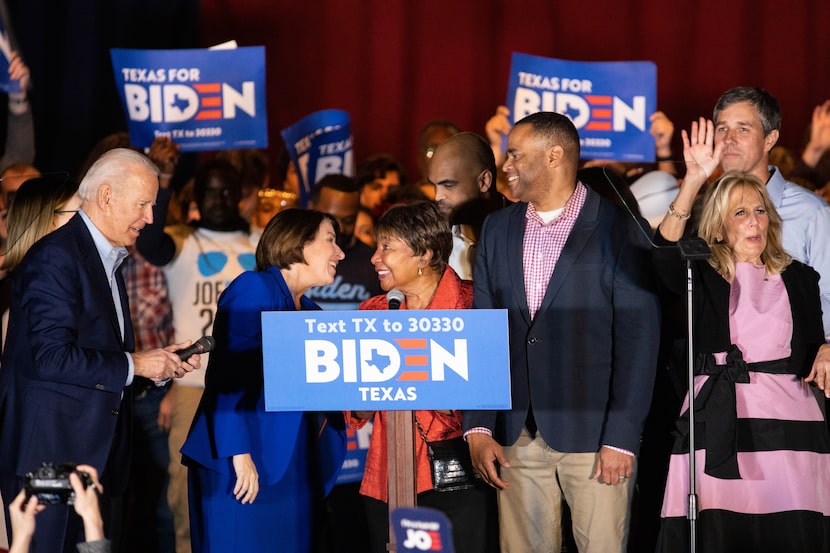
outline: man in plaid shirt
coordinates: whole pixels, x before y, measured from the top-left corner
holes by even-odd
[[[128,552],[155,551],[159,553],[173,553],[175,549],[173,516],[167,502],[167,491],[169,456],[167,436],[170,427],[171,399],[167,395],[172,388],[169,381],[161,387],[141,376],[134,379],[135,395],[132,474],[128,493],[130,526],[125,529]],[[134,251],[123,263],[122,273],[129,298],[130,312],[133,323],[136,345],[141,350],[162,347],[173,342],[172,310],[165,276],[162,269],[151,264]]]

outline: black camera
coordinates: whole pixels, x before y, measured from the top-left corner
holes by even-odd
[[[69,479],[69,475],[74,472],[80,477],[81,482],[85,488],[91,486],[93,482],[88,473],[76,470],[77,465],[73,463],[66,463],[55,466],[51,463],[44,462],[42,466],[27,474],[25,488],[27,498],[37,496],[40,504],[49,505],[64,504],[73,505],[76,498]]]

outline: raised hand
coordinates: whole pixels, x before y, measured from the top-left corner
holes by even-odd
[[[810,139],[803,153],[802,158],[807,165],[814,167],[827,150],[830,149],[830,99],[822,104],[814,108],[812,118]]]
[[[170,137],[159,136],[155,138],[147,152],[147,156],[156,164],[160,171],[159,180],[159,184],[160,188],[166,189],[170,187],[174,171],[179,160],[180,152],[180,146],[174,142]]]
[[[657,111],[651,115],[649,119],[651,124],[649,131],[653,138],[655,143],[655,150],[659,156],[671,155],[671,142],[674,131],[674,124],[663,112]]]
[[[19,81],[21,94],[25,94],[29,84],[30,72],[29,68],[23,61],[18,52],[14,51],[11,54],[8,72],[11,80],[15,80]]]
[[[509,133],[512,127],[509,120],[510,110],[505,106],[498,106],[496,112],[485,124],[485,133],[495,157],[497,166],[501,166],[504,161],[504,154],[506,137]]]
[[[723,156],[723,143],[714,148],[714,125],[712,121],[701,117],[698,122],[692,122],[690,132],[681,131],[684,158],[686,165],[686,176],[684,183],[699,180],[701,185],[711,176],[720,163]]]

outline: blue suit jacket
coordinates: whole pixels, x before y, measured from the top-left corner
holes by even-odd
[[[131,391],[124,386],[128,375],[128,362],[124,351],[132,351],[134,343],[123,279],[117,275],[125,321],[126,341],[122,337],[108,279],[89,230],[77,214],[65,225],[36,243],[13,274],[8,335],[0,372],[0,469],[5,475],[21,477],[44,462],[62,463],[71,461],[93,465],[107,484],[107,494],[117,495],[125,488],[128,476]],[[124,470],[105,472],[111,450],[118,455],[110,464]]]
[[[494,430],[494,437],[504,445],[513,445],[519,436],[531,404],[539,432],[550,447],[563,452],[595,452],[604,444],[638,452],[641,432],[649,408],[655,371],[660,330],[658,302],[652,283],[648,241],[632,217],[588,188],[586,200],[559,258],[536,316],[531,321],[526,298],[522,254],[527,203],[518,203],[491,214],[486,221],[478,248],[474,285],[474,308],[508,309],[512,405],[511,411],[465,411],[463,428],[484,427]]]
[[[303,417],[311,415],[301,412],[265,412],[264,401],[261,312],[266,311],[295,310],[294,301],[278,268],[272,268],[266,271],[242,273],[220,296],[213,330],[217,345],[211,354],[205,378],[206,387],[191,429],[181,451],[187,464],[195,462],[208,469],[234,477],[231,456],[250,452],[262,482],[273,485],[282,478],[292,457]],[[321,483],[327,493],[333,484],[345,454],[345,427],[340,413],[337,429],[326,421],[324,430],[318,434],[318,458],[308,461],[321,470]],[[320,310],[315,303],[303,296],[300,307],[305,310]]]

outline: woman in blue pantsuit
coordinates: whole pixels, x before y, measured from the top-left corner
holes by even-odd
[[[220,296],[214,328],[216,348],[211,354],[206,374],[206,388],[188,437],[182,449],[183,461],[189,468],[191,539],[194,553],[275,551],[305,553],[311,550],[314,505],[331,489],[345,452],[345,433],[342,419],[303,412],[268,412],[264,410],[261,311],[318,310],[318,306],[302,294],[310,287],[333,283],[336,265],[345,256],[336,243],[336,221],[328,215],[311,210],[288,209],[277,214],[265,228],[256,251],[257,269],[238,276]]]

